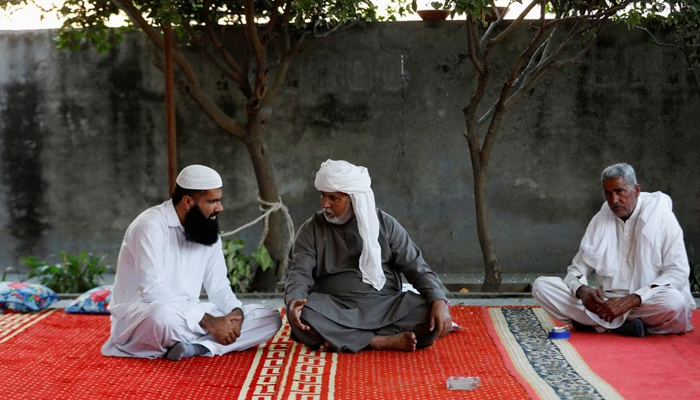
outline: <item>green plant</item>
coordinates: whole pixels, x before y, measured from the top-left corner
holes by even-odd
[[[62,262],[54,264],[50,264],[40,258],[33,256],[29,256],[22,259],[21,262],[29,268],[28,278],[38,278],[40,283],[59,293],[82,293],[99,285],[98,281],[110,266],[101,264],[105,256],[96,256],[90,253],[82,252],[77,255],[69,255],[64,252],[59,253]]]
[[[257,269],[259,268],[264,271],[271,267],[274,263],[272,258],[263,243],[249,255],[244,254],[242,251],[245,247],[243,240],[239,239],[231,239],[223,241],[223,250],[227,268],[227,275],[235,292],[239,293],[243,293],[247,292]]]

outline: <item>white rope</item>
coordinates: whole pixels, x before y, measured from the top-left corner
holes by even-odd
[[[269,217],[273,212],[282,211],[286,218],[289,237],[289,242],[286,251],[290,248],[294,239],[294,225],[290,215],[288,209],[280,197],[278,202],[271,203],[264,201],[258,196],[259,203],[261,203],[260,210],[265,212],[254,220],[232,231],[219,234],[222,238],[233,235],[259,222],[260,220],[264,219],[264,227],[262,236],[260,241],[259,246],[263,244],[269,231]]]

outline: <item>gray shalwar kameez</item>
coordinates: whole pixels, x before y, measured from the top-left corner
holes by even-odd
[[[290,254],[290,260],[286,283],[285,300],[287,307],[292,299],[308,299],[301,313],[302,322],[312,327],[321,335],[323,340],[292,325],[292,338],[315,350],[326,340],[334,350],[356,352],[368,346],[375,335],[390,335],[410,331],[416,334],[419,348],[431,345],[435,340],[437,329],[430,333],[428,329],[432,301],[447,299],[437,275],[432,271],[423,258],[421,252],[397,220],[377,209],[380,224],[379,241],[381,252],[382,268],[386,277],[386,283],[380,292],[363,282],[358,264],[363,245],[355,218],[343,226],[328,223],[322,213],[318,212],[301,226]],[[402,292],[400,272],[421,294]]]

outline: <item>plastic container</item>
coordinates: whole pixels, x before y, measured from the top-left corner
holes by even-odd
[[[479,377],[470,377],[452,376],[447,379],[446,385],[448,390],[474,390],[480,384],[481,378]]]
[[[570,330],[568,326],[562,326],[558,327],[552,327],[548,335],[549,339],[569,339],[570,337]]]

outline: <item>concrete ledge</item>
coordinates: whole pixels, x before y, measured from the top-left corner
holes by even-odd
[[[482,283],[444,283],[445,288],[452,294],[466,294],[476,292],[481,292]],[[530,293],[532,288],[531,283],[502,283],[500,293]]]

